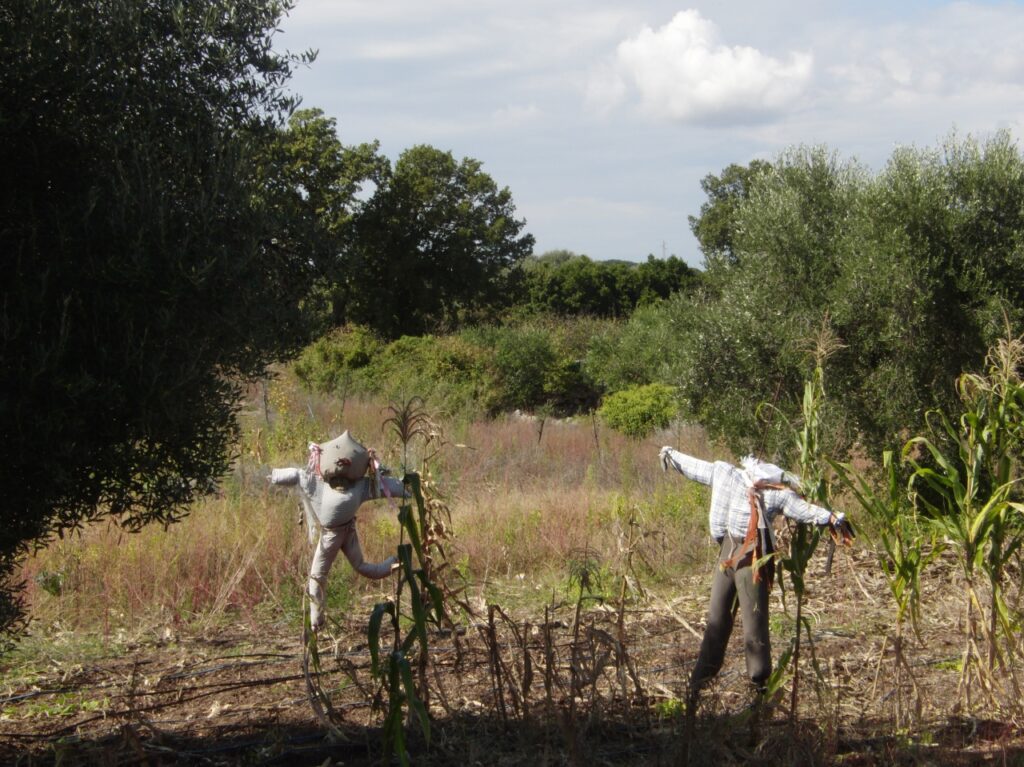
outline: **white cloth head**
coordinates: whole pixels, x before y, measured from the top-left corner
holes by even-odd
[[[745,472],[752,482],[766,482],[777,484],[785,482],[785,474],[784,470],[773,464],[759,460],[754,455],[748,455],[741,459],[740,463]]]

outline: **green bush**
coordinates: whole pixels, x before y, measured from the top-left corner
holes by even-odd
[[[457,336],[406,336],[387,344],[365,327],[351,325],[340,328],[315,342],[305,350],[295,364],[295,374],[309,390],[325,393],[345,395],[371,395],[390,400],[405,400],[412,396],[420,396],[434,408],[453,413],[473,414],[480,412],[479,400],[483,397],[490,356],[488,351]]]
[[[498,414],[518,409],[535,412],[542,410],[560,417],[591,411],[599,402],[601,391],[585,364],[591,345],[610,322],[590,319],[556,320],[535,318],[524,324],[477,326],[449,336],[404,336],[388,344],[362,326],[343,326],[306,348],[295,364],[295,374],[308,390],[339,395],[371,395],[390,400],[405,400],[414,395],[423,398],[431,408],[461,417]]]
[[[451,414],[473,415],[480,411],[479,401],[484,395],[490,352],[457,336],[404,336],[385,347],[365,370],[361,382],[367,393],[375,393],[388,399],[403,401],[418,395],[434,410],[440,409]]]
[[[663,384],[650,384],[612,393],[606,397],[598,412],[600,417],[608,426],[629,436],[638,439],[648,436],[657,428],[666,428],[679,411],[674,388]]]
[[[656,382],[674,383],[671,377],[672,368],[680,356],[679,334],[687,332],[694,305],[692,299],[677,293],[670,298],[638,308],[626,322],[607,322],[596,330],[589,342],[584,365],[589,375],[603,390],[612,392]]]
[[[600,321],[590,320],[555,320],[535,318],[523,324],[499,326],[483,326],[464,330],[459,336],[466,341],[487,350],[490,355],[486,386],[482,393],[486,411],[492,414],[519,409],[529,411],[546,410],[554,415],[563,416],[586,412],[594,407],[599,399],[600,392],[582,364]]]
[[[321,338],[305,349],[295,364],[295,373],[307,388],[320,392],[344,394],[353,384],[354,372],[365,368],[385,346],[384,342],[366,328],[351,325],[341,327]]]
[[[493,359],[494,387],[491,405],[493,410],[510,410],[514,409],[533,410],[545,404],[545,379],[557,363],[557,354],[549,334],[538,328],[526,327],[506,330],[496,336]]]

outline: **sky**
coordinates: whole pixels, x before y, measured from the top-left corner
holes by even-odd
[[[535,237],[535,254],[563,248],[598,260],[677,256],[698,268],[703,260],[688,222],[706,199],[699,182],[733,163],[776,159],[785,149],[801,145],[826,146],[844,160],[857,160],[877,173],[900,145],[934,150],[952,135],[984,138],[1005,129],[1019,142],[1024,132],[1024,2],[741,0],[694,2],[575,0],[298,0],[274,39],[278,51],[319,50],[314,64],[296,69],[289,89],[336,121],[340,140],[347,145],[378,140],[382,154],[394,160],[407,148],[424,143],[478,161],[500,187],[508,187],[527,231]]]

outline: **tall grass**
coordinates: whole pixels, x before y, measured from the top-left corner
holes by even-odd
[[[290,589],[298,587],[305,550],[305,536],[297,527],[293,504],[262,489],[258,492],[236,492],[229,480],[227,493],[198,504],[187,519],[165,531],[155,527],[130,535],[111,525],[89,529],[84,534],[55,542],[26,563],[27,595],[36,615],[74,626],[144,625],[148,623],[179,624],[211,620],[229,613],[247,617],[268,603],[279,601]]]
[[[272,466],[304,466],[307,441],[334,437],[346,428],[375,449],[383,462],[398,471],[404,459],[414,471],[423,459],[413,451],[406,459],[396,439],[382,428],[387,417],[386,403],[307,394],[289,374],[283,373],[265,386],[254,387],[247,402],[238,459],[217,493],[196,504],[184,521],[167,529],[152,527],[131,535],[110,524],[53,543],[29,559],[21,570],[31,611],[39,622],[99,630],[203,625],[222,620],[252,621],[281,618],[299,624],[309,548],[294,493],[269,485],[265,478]],[[666,481],[655,460],[660,444],[671,442],[702,456],[711,452],[699,429],[682,427],[636,443],[587,418],[574,422],[548,421],[541,433],[536,422],[516,419],[444,424],[450,444],[432,463],[433,476],[449,501],[455,533],[450,556],[467,577],[484,585],[491,578],[522,576],[539,585],[566,578],[566,561],[583,548],[607,564],[619,559],[631,520],[645,534],[638,566],[648,563],[646,577],[668,580],[702,556],[706,549],[706,499],[699,488]],[[399,522],[384,500],[362,507],[357,522],[366,558],[379,561],[392,553],[399,538]],[[332,569],[331,598],[340,602],[380,593],[381,586],[356,577],[346,566]]]

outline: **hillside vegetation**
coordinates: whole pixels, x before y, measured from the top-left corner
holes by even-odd
[[[549,311],[568,284],[580,283],[580,295],[587,295],[581,275],[591,268],[583,257],[564,254],[541,264],[548,275],[505,321],[471,325],[454,332],[386,342],[367,329],[349,326],[322,338],[304,352],[296,370],[306,383],[320,392],[416,393],[452,415],[496,415],[515,409],[560,416],[585,415],[600,407],[605,396],[656,383],[670,388],[680,417],[699,424],[738,453],[754,450],[787,459],[787,422],[799,418],[804,383],[812,369],[816,339],[828,332],[836,346],[826,365],[830,392],[823,433],[830,453],[840,459],[860,444],[876,451],[899,445],[900,437],[918,430],[929,408],[958,409],[954,381],[963,371],[978,371],[996,339],[1020,332],[1024,300],[1024,159],[1006,134],[984,141],[953,138],[939,150],[899,150],[877,175],[822,148],[796,148],[773,162],[730,168],[722,176],[742,180],[708,202],[693,227],[705,246],[706,270],[667,297],[637,303],[627,316],[578,306],[570,317]],[[766,418],[760,404],[767,402],[778,417]]]

